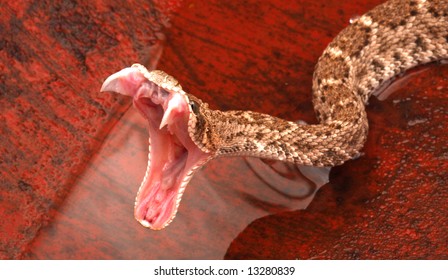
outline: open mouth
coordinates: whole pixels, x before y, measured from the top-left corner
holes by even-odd
[[[195,170],[210,158],[209,154],[202,151],[192,141],[188,132],[188,124],[191,110],[189,103],[188,96],[179,88],[167,86],[160,82],[160,75],[155,78],[147,74],[154,73],[143,70],[141,65],[133,67],[126,68],[110,76],[103,84],[101,91],[110,91],[133,97],[134,105],[147,121],[149,129],[149,148],[148,165],[145,176],[140,187],[135,201],[134,216],[143,226],[156,230],[165,228],[174,218],[185,189]],[[155,72],[159,74],[164,72]]]

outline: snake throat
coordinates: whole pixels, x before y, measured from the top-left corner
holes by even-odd
[[[188,98],[183,91],[168,90],[151,81],[136,67],[130,67],[122,70],[109,77],[104,83],[101,91],[110,91],[133,97],[133,104],[147,121],[149,132],[149,152],[146,172],[137,194],[135,202],[134,216],[139,223],[146,227],[156,230],[163,229],[174,219],[184,191],[194,172],[198,168],[208,159],[209,155],[200,150],[193,142],[188,133],[188,125],[190,110]]]

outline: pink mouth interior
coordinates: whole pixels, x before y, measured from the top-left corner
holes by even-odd
[[[136,198],[134,213],[135,218],[144,226],[154,229],[162,229],[170,223],[176,214],[181,198],[187,184],[191,178],[192,173],[208,158],[208,154],[201,151],[193,142],[188,134],[189,107],[187,99],[182,93],[168,91],[149,81],[138,71],[132,68],[127,68],[109,77],[103,85],[103,90],[114,91],[133,97],[134,105],[148,121],[150,142],[148,165],[146,173]],[[160,127],[163,119],[164,125]],[[124,71],[126,73],[118,75]]]

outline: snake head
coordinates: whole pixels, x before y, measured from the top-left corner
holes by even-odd
[[[193,142],[189,131],[195,131],[191,127],[198,122],[198,111],[194,104],[201,102],[197,99],[191,101],[189,97],[174,78],[159,70],[149,72],[141,65],[135,63],[132,67],[126,68],[108,77],[102,86],[101,91],[111,91],[132,97],[134,106],[148,122],[149,134],[149,147],[148,166],[136,198],[134,212],[135,219],[146,227],[157,230],[166,227],[175,217],[184,191],[194,172],[213,156],[210,152],[204,151]]]

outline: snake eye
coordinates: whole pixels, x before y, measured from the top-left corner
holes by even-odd
[[[190,100],[189,104],[192,111],[195,115],[198,115],[199,113],[199,105],[197,104],[198,103],[192,100]]]

